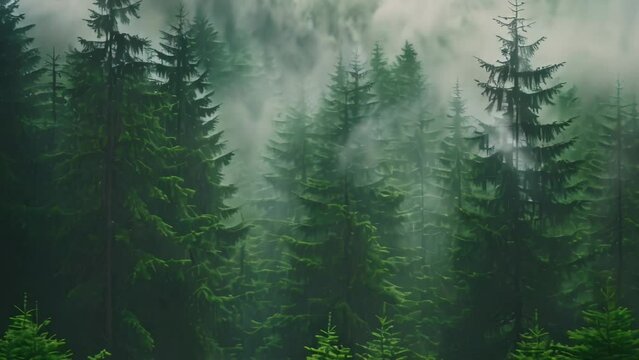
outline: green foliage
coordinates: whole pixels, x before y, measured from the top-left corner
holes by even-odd
[[[102,360],[106,359],[112,355],[107,351],[105,350],[101,350],[99,353],[93,356],[89,356],[88,359],[89,360]]]
[[[5,360],[66,360],[72,358],[71,352],[66,349],[66,342],[62,339],[57,339],[54,335],[47,333],[46,328],[50,326],[51,321],[47,319],[39,323],[34,320],[38,311],[26,307],[26,298],[24,308],[18,308],[18,314],[11,317],[9,327],[0,340],[0,359]]]
[[[257,273],[259,281],[263,281],[266,291],[260,291],[257,298],[262,307],[251,306],[256,311],[261,311],[259,318],[264,320],[256,326],[256,335],[261,337],[262,346],[258,349],[258,356],[267,358],[283,356],[281,352],[283,348],[281,332],[299,321],[281,306],[287,304],[286,297],[292,285],[289,281],[289,256],[287,241],[296,235],[295,225],[303,220],[305,210],[299,198],[305,183],[313,170],[314,143],[312,129],[312,119],[305,101],[301,99],[300,104],[288,109],[282,116],[275,121],[275,137],[268,142],[265,160],[268,167],[264,176],[265,185],[258,193],[259,199],[255,201],[260,214],[253,231],[257,241],[252,251],[258,261],[254,267],[268,270]]]
[[[378,329],[372,332],[373,339],[361,347],[365,350],[363,354],[357,354],[357,359],[374,360],[407,360],[408,358],[409,350],[401,345],[399,335],[394,329],[393,322],[385,317],[378,317],[380,325]]]
[[[213,86],[223,92],[227,92],[242,82],[242,80],[250,74],[252,70],[249,62],[250,60],[245,50],[234,47],[235,51],[231,51],[229,44],[221,40],[218,31],[208,18],[199,13],[195,17],[193,23],[189,25],[189,31],[193,38],[194,44],[195,56],[200,60],[198,65],[201,70],[206,73]]]
[[[316,348],[305,346],[305,349],[311,354],[305,358],[308,360],[333,360],[352,359],[350,349],[339,344],[339,338],[336,332],[336,327],[331,325],[331,317],[329,316],[328,325],[326,329],[322,329],[316,337],[318,344]]]
[[[12,295],[0,300],[0,307],[9,309],[17,298],[25,289],[20,287],[26,283],[31,283],[20,278],[25,272],[30,263],[29,253],[33,247],[25,229],[38,222],[33,220],[32,208],[40,204],[36,197],[42,184],[38,176],[42,174],[36,163],[39,150],[43,148],[37,138],[40,134],[35,124],[41,100],[38,96],[37,82],[44,71],[40,66],[39,51],[33,47],[34,40],[30,35],[35,25],[25,24],[25,15],[19,12],[19,0],[0,0],[0,70],[0,147],[0,226],[3,230],[3,249],[0,255],[0,274],[11,274],[11,280],[2,291]]]
[[[56,152],[56,185],[66,193],[58,199],[61,215],[55,234],[69,249],[61,269],[69,286],[69,307],[89,304],[80,308],[89,313],[97,311],[105,315],[101,326],[88,322],[79,322],[81,336],[105,339],[113,353],[121,357],[149,358],[155,347],[153,323],[147,314],[154,306],[138,300],[150,293],[162,294],[166,289],[164,284],[153,284],[164,272],[177,271],[185,264],[185,253],[179,248],[176,230],[164,216],[164,211],[172,206],[186,212],[180,201],[171,203],[169,199],[188,196],[189,190],[181,186],[182,181],[166,173],[176,150],[165,133],[162,120],[165,109],[162,95],[157,92],[151,79],[151,66],[142,58],[150,42],[138,36],[120,32],[119,25],[128,23],[131,18],[137,18],[140,4],[127,1],[96,1],[96,9],[92,10],[88,25],[98,35],[96,40],[80,39],[81,48],[73,50],[67,57],[68,89],[68,105],[75,117],[63,123],[59,147]]]
[[[521,335],[521,339],[517,344],[516,350],[510,354],[509,359],[518,360],[550,360],[557,359],[557,353],[555,345],[550,338],[549,334],[539,325],[537,315],[535,315],[534,321],[532,327],[525,333]]]
[[[592,360],[635,359],[639,358],[639,330],[635,326],[635,321],[629,309],[616,306],[615,292],[609,288],[603,292],[605,305],[602,311],[594,310],[584,311],[583,315],[586,325],[576,330],[568,331],[569,345],[560,346],[559,351],[561,355],[557,358],[564,360]]]
[[[639,304],[639,262],[633,261],[639,252],[639,116],[636,101],[630,102],[619,79],[612,101],[579,101],[576,90],[550,84],[564,63],[535,67],[532,60],[545,38],[529,43],[521,0],[510,1],[511,15],[495,19],[508,35],[498,36],[502,58],[495,63],[478,60],[487,77],[478,83],[494,121],[484,122],[469,116],[458,81],[447,111],[431,99],[420,54],[408,41],[390,61],[380,43],[373,47],[369,71],[357,57],[347,64],[341,57],[317,106],[302,97],[288,104],[265,103],[265,84],[254,82],[257,69],[271,80],[285,80],[292,69],[276,69],[267,50],[254,68],[233,18],[224,19],[226,43],[200,7],[192,20],[181,5],[153,51],[150,40],[128,32],[144,7],[137,0],[94,0],[86,23],[94,34],[62,57],[54,51],[42,62],[16,0],[0,0],[0,224],[2,241],[0,272],[7,280],[1,301],[11,302],[26,288],[55,299],[47,310],[65,321],[55,325],[82,358],[105,345],[118,358],[147,359],[413,359],[436,353],[445,359],[639,359],[639,331],[630,311]],[[263,163],[242,171],[228,170],[237,151],[228,151],[217,98],[229,104],[229,122],[238,103],[252,115],[293,104],[275,118],[273,138],[265,145]],[[71,359],[66,342],[48,332],[50,321],[23,306],[0,340],[0,359]],[[566,346],[550,339],[575,326],[578,310],[603,297],[604,311],[584,311],[585,326],[568,332]],[[240,182],[260,184],[238,199],[236,185],[224,181],[229,172]],[[292,34],[302,50],[325,43]],[[617,291],[595,292],[611,274]],[[255,152],[259,142],[240,144],[237,154]],[[527,332],[522,331],[535,308],[542,314]],[[266,16],[260,29],[273,29],[278,20]],[[360,7],[345,8],[358,26]],[[304,13],[311,27],[322,25],[313,13]],[[331,314],[327,328],[315,335],[327,313]],[[88,359],[105,359],[112,354],[104,350]],[[250,212],[251,232],[244,219]],[[225,0],[216,6],[236,6]]]
[[[581,203],[573,197],[578,189],[571,181],[578,169],[578,162],[563,159],[564,153],[576,140],[564,137],[563,133],[573,120],[542,119],[540,112],[543,106],[550,105],[564,84],[546,85],[563,63],[533,68],[530,61],[544,39],[528,44],[525,35],[526,19],[521,17],[522,3],[514,1],[511,16],[496,18],[497,23],[507,31],[508,38],[499,37],[504,58],[495,65],[479,59],[479,64],[487,73],[487,81],[477,82],[488,102],[488,110],[498,112],[500,116],[491,124],[481,123],[483,130],[479,151],[471,160],[472,194],[462,210],[464,229],[457,238],[453,254],[453,265],[459,286],[458,306],[465,309],[457,333],[450,334],[444,349],[445,357],[465,358],[469,357],[500,358],[515,344],[529,310],[537,308],[548,318],[558,317],[563,313],[560,307],[547,302],[548,297],[559,296],[562,290],[562,281],[572,261],[571,242],[575,230],[562,226]]]
[[[0,360],[66,360],[72,358],[72,353],[66,349],[66,341],[48,333],[46,329],[51,324],[51,320],[47,319],[40,323],[37,321],[38,309],[29,309],[27,305],[27,299],[25,295],[24,304],[22,308],[17,308],[18,314],[10,318],[10,323],[7,330],[0,340]],[[104,360],[112,354],[105,350],[101,350],[97,355],[87,357],[88,360]]]
[[[170,250],[164,253],[172,259],[163,262],[167,270],[151,278],[154,287],[168,281],[176,291],[185,294],[166,299],[164,306],[169,306],[177,312],[163,324],[155,326],[152,336],[160,338],[157,352],[168,358],[183,356],[196,358],[216,355],[228,357],[237,349],[242,325],[236,322],[236,312],[240,312],[238,301],[244,294],[232,285],[237,279],[232,259],[237,242],[246,232],[246,226],[233,220],[237,210],[225,203],[236,191],[235,186],[223,183],[223,171],[235,154],[226,151],[222,131],[217,130],[219,105],[214,105],[207,72],[199,70],[200,59],[197,54],[195,35],[184,9],[180,7],[173,23],[163,32],[159,50],[154,51],[160,61],[154,66],[159,82],[159,89],[167,108],[161,115],[171,148],[167,155],[167,166],[158,169],[164,176],[163,191],[166,197],[153,205],[157,212],[170,224],[173,237]],[[184,337],[179,339],[171,334],[178,328]]]

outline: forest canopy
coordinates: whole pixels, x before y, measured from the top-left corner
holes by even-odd
[[[371,360],[458,359],[639,360],[639,117],[636,92],[639,24],[636,2],[558,1],[487,0],[439,2],[434,0],[260,1],[67,0],[63,1],[0,0],[0,277],[0,359],[367,359]]]

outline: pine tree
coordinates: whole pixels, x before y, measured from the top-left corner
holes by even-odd
[[[218,32],[208,19],[202,15],[198,13],[190,27],[195,44],[195,49],[196,55],[200,60],[200,70],[207,72],[209,80],[214,88],[224,90],[225,94],[232,90],[236,90],[235,87],[245,85],[242,80],[251,73],[250,58],[244,49],[231,49],[230,43],[221,40]]]
[[[521,15],[522,5],[518,0],[512,4],[512,15],[497,18],[496,22],[508,31],[509,38],[499,37],[505,59],[496,64],[491,64],[479,59],[480,66],[488,72],[488,81],[478,83],[489,102],[488,110],[503,112],[494,124],[482,124],[488,137],[487,155],[474,156],[472,176],[476,191],[464,213],[464,222],[469,226],[467,235],[458,239],[453,257],[453,265],[460,282],[462,292],[458,297],[466,311],[459,329],[448,341],[455,343],[455,338],[467,340],[470,334],[462,335],[467,331],[474,335],[481,334],[483,341],[444,346],[459,357],[478,356],[484,358],[499,358],[517,342],[525,319],[532,309],[539,309],[545,316],[554,317],[560,310],[548,305],[546,300],[560,291],[562,278],[571,259],[570,242],[573,236],[559,226],[579,204],[570,196],[577,190],[569,181],[578,169],[578,163],[560,158],[565,150],[571,147],[574,141],[559,136],[570,124],[570,120],[541,121],[539,113],[544,105],[550,105],[564,84],[544,87],[563,63],[534,68],[530,64],[532,57],[539,48],[544,37],[528,45],[524,36],[528,25]]]
[[[415,100],[423,100],[425,89],[425,80],[422,71],[422,67],[413,44],[407,41],[402,48],[400,55],[398,55],[392,69],[392,79],[394,88],[393,92],[400,106],[413,105]]]
[[[72,358],[71,352],[66,349],[66,342],[62,339],[58,339],[46,331],[51,322],[48,318],[41,322],[37,322],[37,311],[27,308],[25,297],[25,303],[23,307],[18,309],[18,315],[11,317],[9,326],[3,337],[0,340],[0,359],[4,360],[17,359],[69,360]]]
[[[625,172],[627,177],[625,182],[624,191],[626,198],[625,210],[626,232],[627,239],[624,249],[626,259],[636,258],[639,253],[639,215],[639,170],[639,163],[636,157],[630,157],[626,154],[635,154],[639,153],[639,112],[636,94],[628,110],[627,124],[625,133],[626,137],[625,145],[627,166]],[[629,261],[625,261],[625,269],[626,275],[622,278],[626,279],[623,285],[625,288],[621,302],[624,306],[629,306],[632,311],[639,311],[639,307],[634,306],[631,304],[639,304],[639,286],[636,282],[628,281],[639,277],[639,267],[637,262]]]
[[[431,236],[430,220],[434,212],[429,211],[432,207],[432,198],[434,191],[432,177],[434,167],[437,161],[437,146],[440,134],[427,110],[425,77],[413,45],[406,42],[391,68],[392,102],[384,118],[387,142],[385,163],[390,180],[405,194],[406,200],[402,206],[406,214],[404,225],[408,242],[401,245],[408,248],[419,246],[426,252],[426,238]]]
[[[603,292],[605,303],[604,311],[588,310],[582,313],[587,326],[567,332],[571,343],[560,347],[560,354],[559,359],[566,360],[578,359],[583,360],[608,359],[636,359],[639,355],[639,329],[634,328],[634,319],[628,308],[618,307],[614,290],[609,288]]]
[[[624,266],[631,266],[623,260],[634,256],[636,249],[636,208],[633,172],[636,168],[633,157],[627,155],[632,153],[636,138],[634,134],[635,123],[632,119],[632,105],[624,102],[621,84],[619,81],[611,101],[606,102],[596,97],[583,106],[580,127],[574,131],[579,140],[571,154],[571,158],[583,157],[583,163],[576,179],[583,184],[581,197],[585,199],[585,205],[577,213],[575,221],[582,230],[579,239],[581,248],[579,260],[583,270],[575,275],[581,285],[576,288],[580,291],[582,305],[601,300],[598,289],[606,286],[606,279],[611,276],[618,280],[617,287],[620,303],[630,306],[635,303],[637,293],[630,280],[633,276],[633,270]]]
[[[207,72],[216,83],[223,84],[227,78],[229,70],[228,55],[224,43],[220,41],[218,32],[205,16],[198,14],[195,18],[193,23],[190,28],[193,38],[196,55],[200,61],[199,66],[202,71]]]
[[[509,359],[518,360],[550,360],[557,359],[557,354],[556,347],[550,338],[549,334],[539,325],[537,316],[536,314],[531,328],[529,328],[527,332],[521,335],[521,339],[518,343],[515,351],[509,355]]]
[[[368,336],[369,325],[380,310],[383,302],[395,303],[398,293],[388,281],[389,266],[385,258],[387,251],[380,243],[389,226],[396,223],[389,218],[396,217],[401,199],[382,185],[376,177],[374,160],[369,157],[371,138],[369,123],[373,98],[370,92],[372,84],[365,79],[365,72],[359,62],[355,59],[347,71],[340,60],[333,75],[330,91],[317,119],[318,146],[314,156],[315,170],[305,182],[301,199],[308,215],[299,226],[299,235],[287,239],[290,251],[289,304],[284,307],[284,313],[298,320],[289,327],[283,338],[284,343],[296,344],[309,338],[305,329],[318,327],[317,319],[327,312],[332,312],[337,325],[342,329],[345,343],[350,346]],[[295,357],[293,348],[287,355]]]
[[[47,130],[48,149],[51,150],[55,149],[57,130],[60,126],[62,118],[67,116],[64,95],[65,88],[62,84],[62,73],[59,54],[57,54],[55,48],[53,48],[52,52],[47,58],[46,64],[50,80],[47,84],[49,99],[48,101],[50,108],[48,112],[49,114],[46,128]]]
[[[51,324],[51,319],[46,319],[41,322],[38,319],[38,309],[30,309],[27,304],[27,299],[25,295],[23,307],[17,308],[18,314],[10,318],[10,323],[6,331],[0,340],[0,360],[27,359],[52,360],[68,360],[72,358],[72,353],[66,347],[66,340],[57,338],[54,334],[50,334],[47,329]],[[98,354],[93,356],[89,356],[87,360],[100,360],[108,358],[111,354],[103,350]]]
[[[386,102],[378,104],[379,121],[383,130],[378,147],[383,150],[382,171],[388,182],[394,185],[405,199],[401,205],[402,217],[397,218],[394,223],[403,225],[385,237],[394,240],[383,244],[389,248],[392,262],[397,275],[393,280],[407,291],[408,296],[404,299],[397,318],[399,328],[405,333],[412,350],[421,353],[433,350],[437,342],[437,331],[439,318],[436,312],[439,305],[434,302],[438,297],[438,284],[442,270],[434,260],[442,257],[437,255],[441,248],[441,230],[435,223],[439,213],[439,196],[434,179],[435,169],[438,165],[438,156],[441,133],[435,119],[430,117],[426,95],[425,77],[414,46],[407,42],[391,67],[387,86],[390,90]]]
[[[374,85],[373,89],[378,100],[380,110],[389,110],[389,106],[394,102],[393,91],[392,73],[382,46],[378,41],[374,47],[371,55],[370,64],[371,70],[370,68],[371,80]],[[379,116],[382,118],[387,114]]]
[[[450,120],[446,129],[447,134],[442,143],[442,153],[440,157],[441,166],[438,172],[438,182],[443,189],[445,199],[444,203],[448,205],[448,211],[443,212],[449,216],[454,213],[454,209],[462,209],[464,202],[464,198],[469,189],[468,174],[468,166],[467,164],[471,154],[471,144],[469,140],[471,136],[471,127],[469,124],[469,118],[466,114],[465,104],[462,95],[462,91],[458,81],[455,86],[450,106],[451,113],[447,116]]]
[[[276,196],[261,202],[261,206],[275,219],[284,220],[299,220],[302,215],[299,208],[295,203],[304,183],[313,172],[313,136],[311,126],[312,121],[305,100],[301,100],[299,105],[288,109],[283,119],[275,122],[275,138],[270,141],[267,147],[268,154],[265,159],[270,171],[264,177],[270,188],[278,192]]]
[[[189,190],[181,186],[183,180],[175,176],[167,176],[166,171],[176,151],[166,136],[161,121],[166,110],[163,96],[157,92],[151,79],[150,64],[141,59],[149,44],[148,40],[120,31],[121,26],[138,17],[141,2],[97,0],[87,23],[97,36],[96,40],[80,39],[80,49],[72,50],[67,59],[69,106],[74,118],[65,124],[57,153],[56,185],[63,195],[58,200],[61,216],[55,235],[67,250],[61,263],[69,298],[64,307],[75,309],[79,314],[75,328],[76,340],[86,348],[77,349],[78,353],[86,353],[98,343],[119,357],[150,358],[156,345],[146,311],[162,306],[168,296],[166,284],[161,293],[152,280],[164,272],[189,262],[184,253],[175,256],[179,241],[176,231],[160,214],[159,207],[183,206],[168,200],[173,196],[188,197]],[[161,294],[151,298],[147,294]],[[98,314],[103,320],[94,319]]]
[[[34,39],[29,35],[34,25],[24,25],[25,15],[19,12],[19,2],[14,0],[0,0],[0,67],[2,71],[0,75],[0,139],[0,224],[2,228],[3,248],[0,258],[0,274],[10,274],[9,285],[3,289],[3,301],[0,305],[3,309],[9,309],[19,298],[25,289],[18,287],[32,284],[19,277],[29,272],[30,254],[32,243],[28,237],[32,217],[30,211],[38,199],[33,198],[38,185],[36,162],[39,147],[30,137],[33,132],[33,122],[38,114],[37,99],[37,83],[43,72],[39,65],[40,59],[39,53],[32,45]]]
[[[264,297],[261,303],[266,305],[266,310],[262,315],[263,321],[256,327],[263,340],[259,350],[259,356],[267,358],[281,356],[278,352],[283,348],[280,331],[296,322],[295,318],[287,315],[281,308],[289,286],[287,279],[290,270],[287,252],[286,239],[296,235],[295,226],[305,217],[305,211],[299,198],[305,183],[313,171],[313,164],[314,143],[312,129],[312,119],[305,101],[301,100],[297,106],[290,107],[283,116],[275,121],[275,136],[267,145],[265,160],[268,167],[263,188],[258,193],[261,198],[256,201],[256,205],[260,211],[259,217],[255,222],[254,233],[256,240],[253,253],[260,259],[255,267],[268,270],[259,272],[260,278],[270,290],[261,292]]]
[[[167,358],[182,356],[202,357],[213,351],[229,356],[228,349],[236,347],[241,335],[234,318],[236,304],[232,299],[242,294],[234,293],[232,283],[237,273],[231,263],[235,245],[246,232],[246,227],[242,223],[231,226],[225,225],[236,213],[238,209],[227,206],[224,202],[237,191],[234,186],[223,184],[223,169],[232,160],[233,152],[224,152],[223,132],[216,130],[218,122],[216,115],[219,106],[212,103],[212,91],[208,90],[207,73],[198,69],[199,59],[196,53],[195,41],[184,8],[180,6],[175,22],[168,30],[162,32],[161,50],[155,51],[160,63],[155,65],[156,72],[162,82],[160,88],[168,97],[170,106],[165,119],[165,126],[167,133],[179,149],[174,158],[175,163],[166,175],[179,179],[181,190],[190,193],[187,197],[168,194],[171,203],[183,202],[181,207],[171,207],[168,212],[165,205],[163,217],[170,220],[183,250],[171,255],[188,254],[190,260],[187,265],[172,269],[176,274],[170,277],[175,286],[185,292],[193,294],[195,301],[176,297],[173,304],[180,318],[171,320],[171,325],[158,326],[158,331],[170,328],[159,343],[166,347],[157,349]],[[186,347],[183,340],[172,335],[179,325],[183,334],[192,333],[186,337],[195,343]],[[212,339],[219,349],[210,350]],[[194,352],[188,356],[184,348]],[[172,346],[171,341],[181,341]]]
[[[423,129],[415,135],[415,145],[412,150],[419,176],[414,186],[418,191],[413,192],[421,200],[417,207],[420,216],[412,219],[417,225],[411,226],[418,231],[414,236],[418,239],[419,255],[418,267],[410,281],[411,291],[409,311],[404,317],[407,324],[412,324],[403,330],[413,350],[419,353],[433,352],[441,341],[442,330],[450,326],[459,315],[453,304],[453,280],[450,261],[450,250],[461,230],[460,210],[469,192],[469,176],[468,161],[471,155],[471,144],[468,138],[471,132],[458,82],[455,87],[449,117],[450,123],[442,129],[443,140],[437,142],[440,148],[438,161],[425,161],[425,154],[437,147],[431,139],[440,138],[434,134],[425,134]]]
[[[636,222],[633,218],[637,208],[633,206],[634,191],[631,186],[633,179],[632,173],[633,159],[626,155],[631,153],[634,139],[628,106],[623,103],[621,84],[618,80],[612,103],[605,103],[602,112],[594,120],[595,126],[588,135],[592,136],[592,147],[588,151],[587,173],[584,179],[588,185],[588,192],[590,203],[586,210],[586,220],[589,230],[588,238],[594,258],[593,267],[593,288],[602,288],[607,274],[614,274],[616,289],[615,293],[620,297],[619,301],[625,304],[624,295],[632,281],[623,277],[632,273],[627,270],[624,258],[632,255]],[[624,245],[630,245],[627,250]]]
[[[374,360],[404,360],[408,359],[409,350],[403,347],[400,343],[399,334],[394,331],[394,327],[391,320],[385,317],[379,317],[380,327],[372,333],[372,339],[367,344],[362,346],[364,350],[364,354],[357,354],[357,359]]]
[[[319,347],[315,348],[306,346],[305,349],[312,355],[306,356],[306,360],[332,360],[351,359],[350,349],[348,347],[344,347],[339,344],[339,338],[336,332],[336,328],[331,323],[331,318],[329,314],[329,319],[327,328],[321,330],[319,334],[315,336]]]

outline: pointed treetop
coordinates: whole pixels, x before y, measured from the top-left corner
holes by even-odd
[[[119,24],[129,24],[132,17],[139,18],[139,12],[141,4],[141,0],[133,2],[130,0],[96,0],[92,3],[98,8],[98,11],[90,9],[90,19],[86,20],[90,28],[94,30],[98,35],[98,37],[119,31]]]

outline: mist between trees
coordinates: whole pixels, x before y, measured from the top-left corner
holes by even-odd
[[[329,32],[344,40],[330,70],[302,79],[298,72],[319,67],[287,60],[274,49],[264,52],[256,45],[282,33],[244,33],[230,15],[219,30],[203,2],[199,7],[165,6],[172,13],[161,28],[136,31],[147,8],[131,0],[94,0],[76,42],[65,51],[45,46],[32,35],[38,32],[17,0],[0,0],[0,216],[2,228],[2,281],[0,359],[324,359],[639,359],[639,330],[633,312],[639,310],[639,116],[632,86],[635,72],[608,79],[611,86],[582,88],[558,78],[571,63],[538,61],[548,40],[528,17],[528,7],[519,0],[500,4],[500,12],[480,20],[492,24],[496,38],[482,39],[491,57],[468,59],[481,75],[450,82],[444,95],[416,45],[406,40],[399,49],[388,49],[381,40],[367,48],[357,34],[369,25],[356,12],[379,14],[388,1],[340,3],[349,20],[321,23],[321,8],[304,7],[308,28]],[[214,9],[243,8],[219,0]],[[300,44],[297,60],[314,53]],[[591,64],[594,73],[607,64]],[[285,82],[287,68],[296,76]]]

